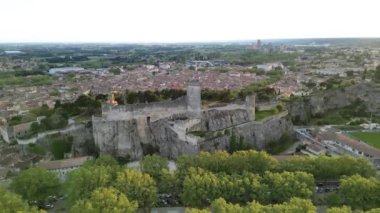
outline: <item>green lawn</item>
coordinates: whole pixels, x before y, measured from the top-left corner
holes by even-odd
[[[380,132],[354,132],[350,134],[355,138],[364,142],[372,146],[380,149]]]
[[[34,86],[48,85],[52,83],[55,78],[54,76],[46,75],[41,75],[21,76],[15,76],[14,73],[0,73],[0,87],[7,86],[19,86],[23,87]]]
[[[266,118],[277,114],[280,113],[276,108],[274,108],[270,110],[256,111],[255,113],[255,117],[257,121],[260,121]]]

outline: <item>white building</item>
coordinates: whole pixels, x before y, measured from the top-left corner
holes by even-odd
[[[82,157],[72,158],[68,159],[51,161],[44,161],[40,162],[35,166],[39,167],[44,168],[50,171],[57,173],[58,177],[62,180],[64,180],[69,172],[80,167],[82,164],[89,160],[93,160],[92,156],[86,156]]]
[[[268,71],[276,70],[274,69],[279,68],[284,69],[284,65],[283,67],[282,63],[268,63],[266,64],[260,64],[255,67],[259,70]]]

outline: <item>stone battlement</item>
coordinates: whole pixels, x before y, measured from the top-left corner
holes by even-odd
[[[125,105],[113,106],[108,104],[102,106],[102,117],[111,120],[126,120],[136,118],[143,116],[148,117],[148,116],[155,117],[166,117],[172,114],[183,113],[187,111],[187,102],[186,97],[182,97],[176,100],[157,102],[147,103],[129,104]]]
[[[195,117],[200,117],[201,111],[201,90],[200,86],[198,82],[189,82],[187,89],[187,95],[182,97],[175,100],[147,103],[128,104],[124,105],[115,106],[108,104],[102,105],[102,118],[108,120],[127,120],[145,117],[150,120],[155,120],[166,117],[176,114],[186,113],[190,116]]]

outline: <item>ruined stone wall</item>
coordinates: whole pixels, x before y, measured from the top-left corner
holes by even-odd
[[[72,136],[73,139],[72,144],[72,148],[74,156],[81,156],[93,154],[95,146],[93,135],[91,122],[84,124],[74,124],[67,128],[62,130],[58,130],[46,132],[38,135],[41,137],[37,137],[29,139],[30,143],[34,143],[41,144],[45,146],[50,146],[50,142],[47,138],[47,136],[57,134],[68,136]],[[29,143],[24,143],[29,140],[27,139],[22,143],[18,143],[25,146]]]
[[[256,149],[265,149],[267,144],[273,141],[278,141],[281,137],[285,133],[290,135],[293,134],[293,125],[290,119],[287,115],[287,111],[283,113],[259,122],[255,121],[244,122],[224,129],[219,130],[222,134],[218,137],[213,138],[209,140],[202,141],[200,145],[201,150],[208,151],[222,150],[226,150],[229,148],[230,136],[223,134],[227,128],[229,132],[234,132],[238,141],[241,136],[244,140],[244,143],[248,144],[252,147]]]
[[[299,120],[302,122],[307,122],[308,118],[312,115],[319,113],[323,113],[328,110],[345,107],[351,105],[355,100],[360,99],[366,105],[368,110],[373,113],[377,116],[380,116],[380,85],[372,83],[363,83],[344,88],[332,90],[326,92],[322,94],[319,94],[304,98],[300,100],[295,100],[290,102],[287,107],[292,118]]]

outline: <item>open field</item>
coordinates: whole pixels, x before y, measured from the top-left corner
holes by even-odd
[[[362,141],[372,146],[380,149],[380,132],[352,132],[351,135],[352,136],[357,139]]]
[[[0,87],[9,86],[17,86],[24,87],[33,86],[50,85],[55,78],[54,76],[48,75],[41,75],[21,76],[15,76],[14,73],[0,73]]]

